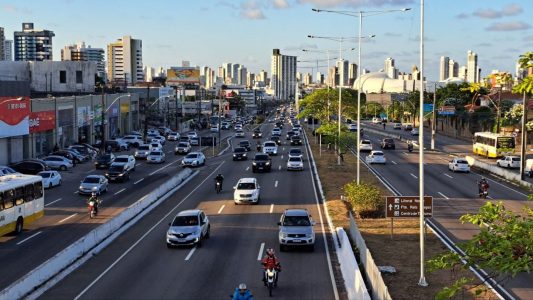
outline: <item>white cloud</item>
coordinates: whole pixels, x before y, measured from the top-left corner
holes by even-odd
[[[462,13],[460,14],[455,16],[455,18],[460,19],[465,19],[469,17],[469,15],[464,13]]]
[[[512,31],[525,30],[530,28],[531,26],[528,24],[524,22],[518,21],[520,22],[507,22],[495,23],[486,28],[487,31]]]
[[[473,15],[481,18],[492,19],[501,18],[505,16],[512,16],[517,15],[523,12],[523,8],[520,5],[516,4],[510,4],[502,8],[502,10],[486,9],[481,9],[478,11],[473,13]]]
[[[281,9],[288,8],[289,6],[288,2],[285,0],[272,0],[272,3],[275,8]]]
[[[502,11],[503,15],[508,16],[518,15],[519,14],[523,12],[523,8],[520,5],[516,4],[510,4],[505,7],[504,7]]]
[[[245,18],[248,19],[254,20],[265,19],[265,17],[261,8],[258,2],[254,0],[250,0],[243,2],[241,5],[241,10],[240,15]]]
[[[34,13],[29,9],[24,7],[17,7],[13,5],[6,4],[1,7],[1,9],[2,11],[10,13],[15,13],[30,14]]]
[[[529,36],[524,37],[524,41],[533,41],[533,35],[529,35]]]
[[[392,5],[392,6],[396,5],[400,5],[411,4],[415,2],[414,0],[298,0],[299,3],[306,4],[310,4],[314,5],[318,7],[351,7],[374,6],[378,6]]]

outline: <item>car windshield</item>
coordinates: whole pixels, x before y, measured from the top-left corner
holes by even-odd
[[[184,142],[180,143],[179,142],[178,147],[186,147],[189,145],[186,143],[182,143]]]
[[[360,142],[362,143],[360,144],[371,144],[371,142],[366,140],[364,140]]]
[[[175,218],[172,224],[172,226],[195,226],[199,224],[197,216],[179,216]]]
[[[94,184],[95,183],[99,183],[100,178],[96,177],[86,177],[83,182],[84,183],[90,183]]]
[[[242,182],[238,184],[237,187],[238,190],[244,190],[255,189],[255,183],[251,182]]]
[[[163,153],[156,151],[158,152],[154,151],[149,153],[151,154],[149,155],[154,156],[161,156],[162,154]]]
[[[159,148],[161,146],[157,143],[153,143],[152,142],[151,147],[155,148]]]
[[[189,154],[185,157],[188,158],[197,158],[197,154]]]
[[[277,145],[274,143],[265,143],[265,145],[263,146],[268,147],[274,147]]]
[[[139,145],[138,150],[142,150],[147,151],[145,150],[150,150],[150,146],[144,145],[146,146],[140,146]]]
[[[518,157],[514,157],[513,156],[512,161],[520,161],[520,158]]]
[[[243,148],[235,148],[234,151],[235,153],[239,153],[247,151]]]
[[[247,141],[241,141],[239,144],[242,146],[248,146],[250,143]]]
[[[285,216],[282,224],[284,226],[310,226],[311,224],[308,217],[306,216]]]
[[[373,155],[376,156],[383,156],[383,153],[379,152],[374,152]]]
[[[457,160],[457,162],[455,163],[460,164],[467,164],[469,163],[465,160]]]
[[[269,158],[269,156],[267,155],[256,155],[255,158],[255,160],[268,160]]]
[[[45,172],[37,174],[39,175],[43,178],[49,178],[51,177],[51,173],[49,172]]]
[[[100,160],[107,160],[111,159],[111,155],[107,154],[106,155],[102,155],[97,158]]]
[[[298,157],[291,157],[290,156],[289,161],[294,162],[299,162],[302,160]]]
[[[289,154],[294,155],[299,155],[301,154],[301,150],[299,149],[291,149],[289,153]]]
[[[128,158],[126,157],[119,157],[115,159],[115,162],[123,162],[127,163],[128,162]]]
[[[112,165],[109,169],[109,171],[114,172],[122,172],[123,170],[123,166],[121,165]]]

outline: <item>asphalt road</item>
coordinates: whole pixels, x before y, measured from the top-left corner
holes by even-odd
[[[149,214],[104,250],[43,295],[41,299],[227,299],[239,283],[245,282],[252,291],[256,299],[268,298],[268,292],[261,282],[262,273],[259,261],[264,254],[264,249],[271,247],[275,249],[283,268],[279,278],[279,284],[274,293],[276,299],[335,299],[335,287],[327,256],[323,228],[323,221],[319,216],[316,194],[313,185],[307,152],[305,156],[305,170],[301,172],[287,172],[285,168],[289,147],[284,139],[280,153],[272,159],[273,168],[271,173],[251,173],[251,160],[233,162],[230,152],[210,161],[206,167],[199,168],[200,174],[191,180],[187,185]],[[314,252],[296,250],[279,252],[277,222],[285,208],[307,208],[315,220],[316,244]],[[168,249],[165,243],[165,235],[169,222],[180,210],[202,208],[211,220],[211,237],[203,243],[201,248],[191,247]],[[257,205],[234,205],[232,186],[242,177],[256,177],[261,187],[261,202]],[[215,194],[213,177],[220,172],[225,176],[223,193]],[[270,135],[271,123],[261,127],[265,137]],[[246,138],[252,142],[251,134],[247,131]]]

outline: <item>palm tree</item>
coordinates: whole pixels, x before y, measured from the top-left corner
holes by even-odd
[[[528,69],[528,76],[533,75],[533,52],[530,51],[520,55],[519,62],[521,68]]]

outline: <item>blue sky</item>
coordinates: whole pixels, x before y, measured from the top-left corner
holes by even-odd
[[[363,43],[363,67],[375,72],[383,68],[385,58],[392,56],[401,72],[410,72],[412,65],[419,65],[420,2],[408,0],[171,0],[148,1],[126,0],[0,0],[0,27],[4,27],[6,38],[13,39],[13,31],[20,30],[22,22],[33,22],[36,28],[54,30],[54,60],[60,60],[60,50],[64,45],[84,41],[89,45],[103,48],[125,34],[143,40],[143,64],[155,67],[180,66],[182,60],[189,60],[192,65],[217,67],[224,62],[242,63],[254,74],[264,68],[270,75],[270,61],[272,49],[279,48],[283,54],[297,55],[299,60],[325,60],[326,54],[304,53],[301,49],[332,50],[340,48],[338,42],[307,38],[307,35],[338,37],[352,37],[358,35],[358,18],[343,15],[312,12],[311,8],[359,11],[398,9],[406,7],[413,8],[408,12],[397,12],[364,18],[363,35],[376,34],[375,38]],[[430,80],[438,79],[438,63],[441,55],[449,56],[461,65],[466,65],[466,54],[468,50],[476,51],[483,77],[495,69],[514,73],[516,60],[520,54],[533,49],[533,1],[529,0],[426,0],[425,19],[425,56],[426,77]],[[316,72],[316,63],[301,62],[299,72]],[[342,55],[350,61],[357,62],[357,52],[351,51]],[[356,43],[350,42],[345,47],[357,47]],[[322,61],[318,66],[326,66],[328,62]]]

